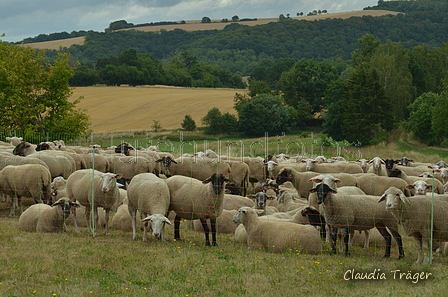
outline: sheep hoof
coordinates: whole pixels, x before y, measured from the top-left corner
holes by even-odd
[[[400,259],[402,259],[406,256],[402,255],[401,255],[397,258]]]
[[[390,256],[390,254],[386,254],[385,253],[384,258],[389,258]]]
[[[218,246],[217,242],[213,242],[213,246]]]
[[[350,253],[345,253],[346,258],[347,257],[350,257]]]
[[[206,246],[211,246],[210,242],[206,242]]]

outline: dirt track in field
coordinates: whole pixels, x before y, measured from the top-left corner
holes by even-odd
[[[91,118],[92,125],[91,127],[94,132],[104,132],[138,130],[152,130],[153,120],[159,121],[163,129],[179,129],[186,114],[190,114],[198,126],[202,126],[201,120],[211,108],[216,107],[223,113],[228,112],[235,114],[233,107],[233,100],[235,93],[244,93],[246,90],[226,89],[186,88],[157,86],[143,87],[79,87],[74,89],[72,98],[85,97],[78,105],[78,108],[84,109]]]
[[[212,23],[203,23],[199,20],[191,20],[193,21],[188,21],[184,24],[153,26],[139,27],[124,30],[136,30],[148,32],[160,32],[161,29],[169,31],[176,29],[181,29],[186,31],[209,30],[221,30],[232,22],[223,23],[219,20],[212,20]],[[355,11],[335,13],[316,15],[314,16],[290,17],[294,19],[313,21],[314,20],[321,20],[329,18],[338,18],[345,19],[351,17],[360,17],[368,15],[371,16],[380,16],[390,14],[394,15],[399,14],[399,12],[380,10],[358,10],[360,11]],[[78,44],[82,45],[84,42],[84,37],[76,37],[67,39],[25,44],[34,48],[47,49],[59,49],[60,46],[64,47],[68,47],[74,44]],[[261,18],[256,21],[249,21],[239,22],[240,25],[256,26],[278,21],[278,17],[276,18]]]

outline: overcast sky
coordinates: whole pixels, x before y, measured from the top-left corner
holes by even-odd
[[[231,18],[235,15],[241,18],[275,18],[281,14],[295,16],[299,12],[307,13],[314,10],[326,10],[330,13],[360,10],[368,6],[373,6],[377,5],[377,0],[258,0],[117,0],[0,0],[0,36],[3,32],[5,37],[0,37],[3,41],[16,42],[28,37],[34,37],[40,34],[47,34],[65,31],[69,32],[83,30],[104,31],[112,21],[123,20],[135,24],[165,21],[200,20],[205,16],[215,19]]]

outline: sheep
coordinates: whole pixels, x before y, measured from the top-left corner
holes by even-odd
[[[280,170],[276,180],[276,183],[280,186],[287,181],[290,181],[297,190],[302,198],[308,198],[308,190],[313,186],[309,179],[318,175],[320,173],[312,172],[297,172],[294,168],[290,167],[285,167]],[[344,186],[354,186],[358,184],[358,179],[349,174],[343,173],[336,174],[336,172],[333,176],[337,177],[344,181]]]
[[[14,165],[35,164],[39,164],[49,169],[45,162],[39,159],[30,157],[24,157],[12,155],[4,155],[0,154],[0,170],[9,165]]]
[[[294,202],[294,197],[290,192],[282,190],[284,191],[280,191],[280,193],[277,198],[278,202],[278,204],[277,209],[281,212],[287,212],[291,211],[296,210],[302,206],[304,205],[308,205],[307,201]]]
[[[132,222],[132,217],[130,213],[129,212],[128,206],[127,204],[123,204],[118,207],[116,212],[114,216],[112,217],[111,222],[111,228],[115,230],[121,230],[127,232],[131,232],[133,231]],[[141,227],[141,220],[136,220],[136,229],[140,229]],[[139,211],[137,209],[136,217],[140,217],[141,216]]]
[[[305,159],[306,165],[306,171],[311,171],[319,173],[348,173],[353,174],[358,173],[362,173],[363,171],[357,164],[345,162],[327,163],[318,163],[314,160],[310,159],[306,160]]]
[[[70,174],[76,170],[76,163],[73,158],[68,155],[67,153],[54,151],[41,151],[28,155],[28,157],[37,158],[45,162],[49,168],[52,178],[59,176],[63,176],[64,178],[68,178]]]
[[[6,140],[9,141],[12,146],[16,146],[22,142],[23,138],[21,137],[17,137],[13,136],[15,137],[6,137]]]
[[[106,172],[110,171],[109,168],[109,163],[107,157],[103,155],[96,153],[90,153],[86,154],[81,155],[83,158],[85,162],[85,166],[89,169],[94,169],[101,172]]]
[[[8,165],[0,171],[0,190],[10,197],[11,200],[10,205],[10,211],[9,216],[15,216],[14,202],[14,198],[17,198],[17,204],[22,214],[21,197],[32,197],[36,203],[41,203],[50,201],[51,189],[51,176],[49,170],[45,167],[39,164],[25,164],[16,166],[12,165]]]
[[[271,206],[268,205],[268,201],[271,200],[276,200],[276,196],[272,193],[273,194],[268,194],[264,192],[259,192],[254,195],[250,195],[246,197],[248,197],[255,200],[255,209],[258,209],[263,211],[259,213],[262,215],[269,215],[279,211],[275,207]]]
[[[277,165],[279,164],[271,160],[264,163],[262,164],[265,165],[268,173],[268,178],[271,179],[275,179],[274,174],[274,173],[275,166],[279,166]]]
[[[434,192],[440,194],[444,193],[443,184],[437,179],[429,178],[425,178],[417,176],[411,176],[407,174],[399,169],[393,169],[395,170],[391,172],[391,175],[395,176],[396,175],[407,182],[407,184],[412,184],[418,180],[422,180],[427,182],[427,184],[434,184]]]
[[[311,225],[320,228],[321,237],[325,238],[325,219],[320,215],[319,211],[315,207],[303,205],[297,209],[295,213],[291,215],[284,213],[277,213],[270,215],[263,216],[259,216],[260,219],[265,220],[271,221],[290,222],[298,224]],[[243,225],[241,223],[235,230],[235,242],[240,243],[247,243],[247,233]]]
[[[195,178],[199,180],[204,180],[211,176],[214,173],[219,173],[223,174],[227,178],[229,178],[230,172],[230,168],[229,164],[222,162],[214,162],[215,159],[203,158],[199,158],[195,160],[195,158],[178,158],[175,160],[177,164],[173,162],[170,165],[170,173],[173,175],[180,175]]]
[[[247,207],[241,207],[233,218],[233,222],[237,224],[243,224],[247,233],[247,244],[249,249],[255,248],[280,253],[290,251],[299,252],[303,252],[311,254],[317,254],[321,252],[322,247],[322,243],[317,229],[310,225],[303,225],[290,222],[283,222],[260,219],[257,214],[257,210]]]
[[[247,197],[237,195],[225,194],[224,193],[223,208],[223,209],[232,210],[238,210],[239,208],[245,206],[252,207],[256,206],[253,200]]]
[[[368,169],[369,169],[370,165],[366,159],[362,158],[361,159],[357,159],[355,162],[359,163],[359,165],[362,169],[364,173],[367,173]]]
[[[212,245],[217,247],[216,234],[216,219],[221,213],[223,209],[223,204],[225,183],[231,181],[221,173],[214,173],[202,182],[194,178],[183,176],[173,176],[165,180],[169,188],[170,196],[170,202],[169,211],[174,211],[176,215],[174,222],[174,236],[175,240],[180,240],[180,219],[182,218],[191,220],[200,219],[204,229],[206,245],[210,247],[209,231],[206,219],[210,219],[212,238]]]
[[[422,180],[416,180],[413,184],[409,184],[405,187],[411,191],[411,195],[413,196],[418,195],[426,195],[427,191],[428,190],[432,190],[432,185],[429,185],[426,181]]]
[[[233,217],[237,212],[239,210],[231,209],[232,210],[223,209],[222,213],[218,216],[216,223],[216,232],[222,234],[234,234],[235,231],[238,226],[232,222]],[[193,223],[193,229],[196,231],[204,232],[203,227],[200,221],[201,220],[195,220],[191,222]],[[208,227],[211,228],[210,224]]]
[[[367,162],[369,163],[367,164],[372,164],[372,166],[368,169],[367,173],[374,173],[379,176],[388,176],[388,173],[386,169],[381,165],[385,165],[385,161],[379,157],[375,157]]]
[[[141,173],[150,173],[154,171],[156,164],[154,160],[152,162],[147,158],[139,156],[108,156],[109,166],[109,171],[115,173],[120,173],[123,177],[125,181],[129,182],[135,176]]]
[[[405,188],[408,184],[407,182],[401,179],[396,178],[392,178],[384,176],[361,176],[356,178],[358,182],[357,185],[364,193],[368,195],[381,196],[385,190],[392,186],[399,188],[409,196],[410,192]]]
[[[63,232],[66,218],[70,215],[71,209],[73,207],[80,207],[79,203],[70,201],[68,198],[64,197],[59,199],[50,206],[50,205],[40,203],[31,206],[22,213],[19,219],[19,229],[30,232]]]
[[[170,201],[170,194],[169,189],[165,181],[159,178],[155,175],[151,173],[142,173],[133,177],[128,188],[128,208],[132,218],[133,241],[137,239],[136,230],[137,226],[136,222],[137,210],[139,211],[142,217],[142,221],[145,222],[144,226],[143,241],[147,241],[147,234],[148,222],[151,222],[152,236],[163,241],[164,237],[164,228],[166,223],[173,225],[167,217]]]
[[[412,165],[409,163],[413,163],[415,161],[412,159],[410,159],[406,157],[402,157],[402,158],[395,160],[398,165],[408,166]]]
[[[16,155],[24,157],[31,154],[36,152],[36,146],[28,142],[22,142],[18,144],[17,144],[14,149],[13,152],[14,155]]]
[[[448,212],[448,202],[445,198],[431,197],[424,195],[410,197],[406,197],[401,190],[394,187],[391,187],[385,191],[379,200],[379,202],[385,201],[385,205],[384,209],[394,214],[397,219],[402,224],[403,228],[408,236],[413,236],[417,246],[418,257],[416,263],[429,263],[429,242],[431,235],[431,229],[433,240],[442,241],[448,241],[448,223],[446,219]],[[431,227],[431,210],[434,209],[433,216],[433,223]]]
[[[105,234],[109,236],[109,230],[108,228],[110,209],[118,203],[120,196],[117,184],[116,179],[123,177],[119,174],[111,173],[104,173],[96,170],[88,169],[84,169],[82,170],[78,170],[71,174],[67,180],[67,196],[72,202],[79,201],[80,204],[86,207],[85,210],[87,224],[94,237],[96,234],[93,227],[90,223],[90,216],[91,208],[93,208],[95,221],[97,224],[98,218],[98,207],[104,208],[105,212]],[[76,212],[74,212],[74,223],[76,232],[80,232],[79,231],[76,219]]]
[[[313,181],[317,185],[309,191],[317,196],[317,202],[322,205],[323,213],[326,222],[332,229],[332,252],[336,253],[335,245],[336,237],[336,228],[345,228],[344,242],[346,247],[345,252],[346,257],[350,255],[349,248],[349,236],[352,235],[354,230],[368,230],[376,227],[383,236],[386,242],[386,248],[384,257],[390,257],[391,241],[391,236],[386,227],[390,230],[398,245],[399,259],[404,257],[404,254],[401,237],[398,231],[398,222],[392,214],[384,209],[378,202],[378,196],[337,194],[335,185],[342,181],[330,175],[322,175],[314,178]]]
[[[245,163],[240,161],[230,160],[226,160],[223,162],[228,164],[230,168],[229,179],[235,183],[237,187],[240,191],[241,195],[245,196],[247,194],[247,190],[249,181],[250,170],[248,165]]]

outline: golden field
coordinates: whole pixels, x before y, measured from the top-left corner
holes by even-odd
[[[116,87],[104,87],[78,87],[73,90],[72,100],[84,96],[82,102],[77,105],[79,109],[84,109],[91,118],[91,129],[95,132],[130,131],[139,130],[152,130],[153,120],[159,121],[163,129],[173,129],[180,128],[185,115],[189,114],[195,121],[197,126],[201,126],[201,120],[211,108],[218,107],[222,113],[229,112],[235,114],[233,107],[233,100],[235,93],[244,93],[246,90],[227,89],[187,88],[158,86],[130,87],[126,86]]]
[[[230,24],[230,22],[224,23],[219,20],[212,20],[212,23],[203,23],[199,20],[190,20],[183,24],[170,25],[150,26],[127,29],[123,30],[136,30],[148,32],[160,32],[161,29],[169,31],[176,29],[181,29],[187,31],[210,30],[221,30],[226,26]],[[317,20],[321,20],[331,18],[339,18],[344,19],[352,17],[373,16],[381,16],[389,14],[395,15],[400,13],[399,12],[380,10],[361,10],[357,11],[353,11],[336,13],[297,17],[292,17],[290,18],[310,21]],[[73,44],[78,44],[82,45],[84,42],[84,37],[78,37],[66,39],[35,43],[25,44],[34,48],[47,49],[59,49],[60,46],[65,47],[69,47]],[[266,24],[272,22],[278,22],[278,17],[276,18],[260,18],[255,21],[250,21],[240,22],[241,25],[253,26]]]

